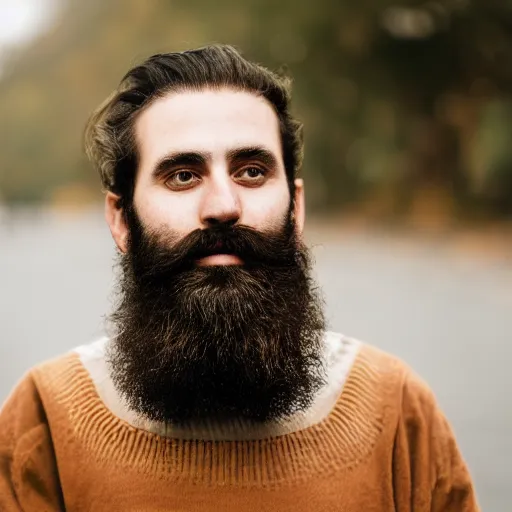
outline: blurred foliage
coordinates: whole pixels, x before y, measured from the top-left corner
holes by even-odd
[[[376,216],[438,211],[449,217],[486,214],[502,216],[512,214],[512,37],[512,2],[501,0],[442,0],[434,1],[344,0],[291,1],[249,0],[209,2],[205,0],[112,0],[108,2],[69,0],[56,27],[8,64],[0,84],[0,197],[9,202],[99,199],[99,181],[82,154],[80,138],[87,115],[111,92],[127,69],[152,53],[180,50],[218,41],[237,45],[246,56],[273,68],[288,69],[294,78],[294,111],[305,122],[306,154],[304,169],[310,206],[321,211],[356,207]]]

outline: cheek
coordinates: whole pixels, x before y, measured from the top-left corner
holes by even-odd
[[[197,221],[197,209],[196,200],[194,194],[174,195],[170,194],[164,189],[157,187],[136,193],[134,200],[135,207],[140,219],[147,228],[160,231],[164,229],[171,231],[181,238],[199,227]]]
[[[243,207],[243,217],[241,221],[249,226],[261,229],[270,229],[283,226],[288,212],[290,200],[290,196],[287,188],[265,189],[264,187],[257,190],[247,190],[242,199]]]

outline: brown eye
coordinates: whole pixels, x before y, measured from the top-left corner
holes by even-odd
[[[175,181],[178,183],[187,183],[193,179],[194,175],[189,171],[181,171],[175,174]]]
[[[259,167],[251,166],[253,167],[247,167],[241,170],[237,175],[237,180],[249,185],[255,185],[262,184],[265,180],[267,172],[263,169]]]
[[[257,178],[263,175],[263,173],[261,169],[255,168],[249,168],[245,170],[247,177],[251,178],[252,179]]]
[[[188,188],[194,184],[195,182],[199,180],[197,176],[191,171],[186,170],[182,170],[174,173],[165,181],[166,186],[173,189]]]

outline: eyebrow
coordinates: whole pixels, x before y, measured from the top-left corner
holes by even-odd
[[[210,153],[206,153],[191,151],[179,152],[169,154],[161,158],[154,167],[153,174],[153,178],[159,178],[171,169],[181,167],[191,167],[204,166],[211,157]]]
[[[177,152],[168,154],[162,157],[156,164],[153,171],[153,178],[158,179],[165,175],[170,169],[184,167],[199,167],[204,166],[213,158],[210,152],[185,151],[183,152]],[[250,146],[231,149],[225,154],[230,163],[242,163],[249,160],[258,160],[271,169],[277,168],[278,163],[276,158],[272,152],[260,146]]]
[[[249,160],[258,160],[271,169],[277,168],[277,159],[271,151],[259,146],[236,148],[227,152],[227,158],[232,163],[240,163]]]

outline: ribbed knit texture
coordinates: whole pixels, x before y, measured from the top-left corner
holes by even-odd
[[[137,429],[114,415],[101,401],[89,376],[75,353],[37,367],[21,383],[0,414],[0,510],[95,510],[235,510],[239,511],[286,510],[341,510],[345,511],[394,510],[474,511],[477,507],[468,472],[458,450],[451,430],[426,386],[400,361],[366,345],[360,351],[334,409],[322,422],[302,430],[278,437],[249,441],[214,441],[170,439]]]
[[[75,434],[88,451],[97,454],[98,459],[140,469],[165,478],[189,478],[199,482],[244,485],[276,485],[282,483],[292,483],[313,473],[317,475],[329,470],[332,466],[341,467],[357,464],[368,456],[382,427],[384,410],[378,407],[379,394],[376,370],[368,359],[368,353],[364,351],[345,386],[343,396],[324,423],[290,435],[272,439],[249,441],[204,442],[199,440],[170,440],[134,428],[111,414],[100,400],[85,369],[74,355],[70,355],[61,373],[42,372],[43,378],[52,374],[50,385],[62,391],[54,397],[69,413],[71,422],[75,425]],[[336,460],[323,456],[336,448],[342,456]]]

